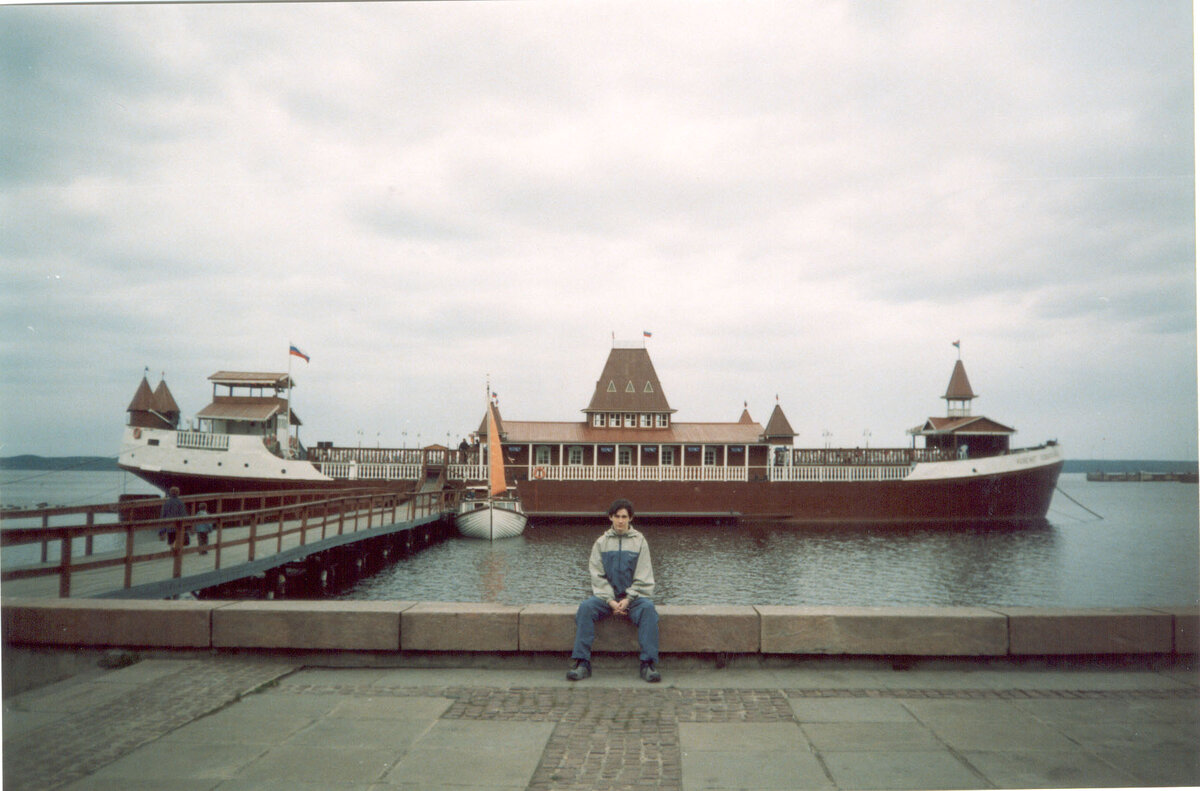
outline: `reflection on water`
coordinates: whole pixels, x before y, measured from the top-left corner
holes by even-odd
[[[1063,497],[1055,496],[1049,519],[1020,525],[984,525],[962,528],[862,525],[799,526],[775,523],[729,526],[703,524],[639,525],[651,543],[660,604],[760,604],[978,606],[1165,606],[1200,602],[1200,544],[1195,486],[1179,484],[1087,484],[1082,475],[1066,475],[1059,489],[1105,516],[1099,521]],[[594,525],[532,523],[523,536],[494,543],[456,539],[425,550],[347,591],[343,598],[574,604],[589,593],[585,563],[592,543],[607,525],[600,517]]]

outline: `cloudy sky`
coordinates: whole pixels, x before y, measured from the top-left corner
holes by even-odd
[[[677,420],[736,421],[744,403],[764,423],[777,397],[805,445],[907,445],[906,429],[941,413],[959,339],[980,413],[1018,428],[1018,446],[1058,438],[1071,458],[1197,459],[1193,27],[1189,2],[605,2],[54,6],[0,8],[0,455],[117,454],[126,408],[145,369],[165,377],[186,417],[209,402],[208,375],[220,369],[286,371],[290,341],[312,357],[293,366],[303,440],[390,445],[455,441],[479,424],[488,375],[507,419],[580,420],[614,338],[646,341]]]

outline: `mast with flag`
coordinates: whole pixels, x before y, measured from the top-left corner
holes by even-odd
[[[292,357],[298,357],[304,360],[306,364],[310,361],[310,357],[289,341],[288,367],[287,374],[287,395],[285,400],[284,435],[280,440],[281,449],[286,449],[286,453],[291,457],[292,453],[290,447],[291,427],[290,423],[291,413],[290,398],[292,386]]]

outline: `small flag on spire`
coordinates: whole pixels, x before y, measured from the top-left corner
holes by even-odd
[[[960,340],[956,340],[951,344],[956,348],[961,348],[960,344],[961,342]]]
[[[292,356],[301,357],[306,363],[310,362],[310,357],[304,353],[295,346],[290,344],[289,353]]]
[[[644,338],[648,338],[652,337],[652,333],[649,331],[643,331],[643,334]]]

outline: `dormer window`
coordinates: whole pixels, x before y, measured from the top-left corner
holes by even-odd
[[[653,393],[654,391],[651,382],[647,381],[643,390],[644,393]]]
[[[614,382],[610,380],[607,388],[607,392],[613,393],[617,392],[617,390]]]
[[[629,381],[625,389],[625,392],[630,393],[634,393],[636,392],[632,381]]]

